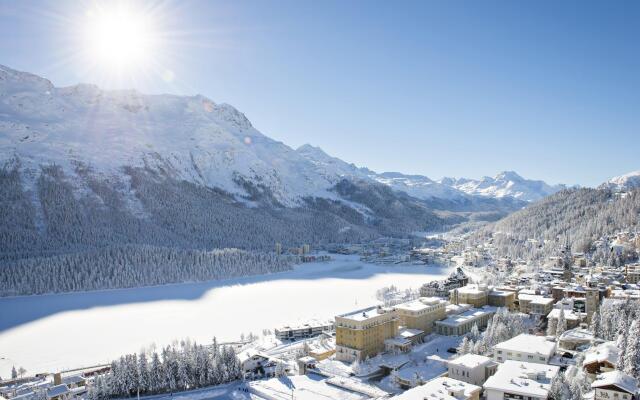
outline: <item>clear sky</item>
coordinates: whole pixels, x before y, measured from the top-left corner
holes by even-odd
[[[153,60],[153,70],[130,72],[126,77],[114,78],[87,60],[83,31],[89,10],[98,6],[93,2],[67,1],[0,1],[0,64],[46,76],[59,87],[87,81],[108,88],[134,87],[148,93],[202,94],[217,102],[229,102],[241,111],[265,134],[294,147],[311,142],[334,156],[376,170],[423,174],[435,179],[444,176],[475,178],[513,169],[525,177],[572,184],[596,185],[609,177],[640,169],[640,2],[636,1],[307,1],[172,1],[135,3],[150,18],[157,41],[147,57]]]

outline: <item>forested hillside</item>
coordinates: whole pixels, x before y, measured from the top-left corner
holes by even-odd
[[[111,246],[97,250],[65,254],[56,256],[31,258],[9,262],[4,265],[0,274],[0,296],[53,293],[121,288],[221,279],[289,270],[293,264],[291,259],[271,254],[230,249],[209,251],[176,249],[144,245]]]
[[[471,237],[471,243],[478,243],[492,238],[496,253],[500,256],[509,256],[515,259],[541,259],[550,255],[557,255],[558,245],[568,239],[574,252],[586,252],[594,250],[594,242],[602,237],[623,230],[633,230],[640,229],[640,190],[632,190],[620,193],[605,189],[569,189],[561,191],[480,230]],[[600,253],[600,257],[607,256]]]

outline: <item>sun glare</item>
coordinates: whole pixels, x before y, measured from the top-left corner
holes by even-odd
[[[97,67],[117,73],[129,73],[133,69],[140,70],[146,68],[152,63],[157,39],[150,16],[125,4],[114,4],[112,9],[101,8],[87,12],[87,19],[85,37],[86,54]]]

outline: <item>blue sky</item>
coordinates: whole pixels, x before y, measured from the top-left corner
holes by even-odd
[[[217,102],[228,102],[246,114],[258,130],[293,147],[309,142],[340,158],[376,170],[423,174],[435,179],[443,176],[478,177],[512,169],[526,177],[573,184],[595,185],[612,176],[640,169],[640,2],[536,1],[267,1],[261,0],[232,2],[198,1],[150,2],[143,5],[152,11],[162,43],[154,57],[161,69],[173,73],[169,83],[158,74],[145,74],[121,81],[107,80],[78,60],[78,32],[73,27],[95,3],[71,1],[0,1],[0,63],[45,76],[59,86],[91,81],[110,88],[131,87],[150,93],[202,94]]]

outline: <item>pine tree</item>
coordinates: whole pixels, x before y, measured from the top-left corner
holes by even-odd
[[[556,332],[556,338],[559,339],[562,334],[567,330],[567,324],[565,316],[564,309],[560,307],[560,310],[557,323]]]
[[[143,351],[138,358],[138,387],[139,391],[143,393],[149,390],[149,372],[147,360],[146,355]]]
[[[154,351],[152,357],[150,369],[149,374],[149,389],[152,393],[156,393],[161,391],[165,389],[165,375],[162,364],[159,357],[158,353]]]
[[[552,318],[548,320],[547,332],[546,330],[547,337],[548,336],[556,336],[558,321],[558,319],[554,318]]]
[[[472,343],[467,336],[465,336],[458,347],[457,352],[458,354],[462,355],[470,353],[470,352],[472,348]]]
[[[12,366],[11,374],[11,378],[14,379],[16,379],[18,376],[18,374],[16,370],[15,366]]]
[[[480,335],[480,331],[476,323],[474,323],[470,332],[470,339],[473,341],[475,341],[479,339]]]
[[[626,350],[623,361],[624,361],[624,372],[636,378],[640,377],[640,323],[635,319],[631,324],[627,340]]]
[[[591,322],[590,325],[590,330],[596,338],[602,338],[601,316],[599,310],[596,310],[592,316]]]

